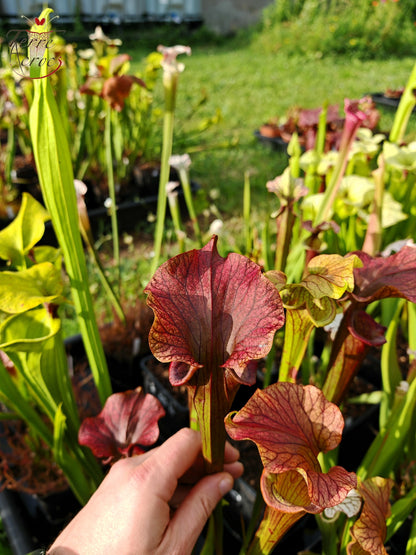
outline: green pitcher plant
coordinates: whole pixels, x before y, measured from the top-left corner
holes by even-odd
[[[85,503],[102,479],[102,471],[91,453],[78,444],[79,416],[69,375],[60,319],[58,315],[60,305],[65,301],[62,277],[62,257],[59,251],[53,247],[36,245],[44,234],[45,222],[50,218],[45,208],[25,192],[20,211],[11,224],[0,232],[0,257],[8,263],[7,270],[0,272],[0,309],[2,316],[0,328],[0,349],[12,363],[15,371],[11,372],[0,362],[1,398],[5,405],[24,420],[34,435],[42,440],[54,454],[55,459],[64,472],[73,490],[80,502]],[[50,424],[46,425],[40,414],[47,418]]]
[[[77,315],[80,329],[102,404],[112,392],[107,366],[94,315],[91,297],[88,286],[88,276],[78,223],[78,214],[73,172],[69,147],[63,124],[49,79],[45,78],[34,79],[34,96],[30,112],[30,128],[34,155],[43,197],[52,221],[53,227],[63,254],[65,265],[71,284],[71,292]],[[45,9],[38,18],[44,21],[45,31],[50,30],[49,15],[52,9]]]

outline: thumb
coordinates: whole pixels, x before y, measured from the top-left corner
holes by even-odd
[[[223,496],[232,489],[234,480],[232,476],[226,472],[219,473],[207,476],[200,480],[193,488],[177,510],[166,532],[165,539],[166,545],[178,547],[178,551],[181,555],[191,553],[195,544],[205,525],[209,517]]]

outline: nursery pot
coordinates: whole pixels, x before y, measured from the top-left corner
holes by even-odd
[[[0,517],[13,555],[24,555],[40,547],[48,547],[67,524],[81,508],[72,491],[68,489],[64,491],[43,496],[8,490],[0,492]]]
[[[28,529],[28,516],[20,498],[18,493],[14,491],[5,490],[0,493],[0,516],[4,530],[7,536],[13,555],[25,555],[34,549],[37,545],[36,539],[31,534]]]
[[[156,211],[158,194],[160,169],[156,166],[151,166],[144,168],[134,169],[132,177],[127,187],[121,188],[117,201],[117,215],[119,233],[134,231],[140,222],[146,222],[148,214]],[[90,186],[85,197],[92,233],[96,236],[111,232],[111,221],[109,209],[104,206],[105,197],[95,194],[95,186]],[[51,222],[47,222],[44,236],[40,243],[56,245],[56,240]],[[179,204],[182,213],[187,211],[182,187],[180,184],[177,189]],[[170,180],[179,182],[179,176],[175,170],[171,168]],[[191,181],[191,189],[194,194],[201,187],[198,183]]]
[[[283,139],[279,136],[273,135],[272,131],[269,133],[264,129],[262,130],[258,130],[254,131],[254,136],[263,144],[268,146],[274,150],[281,152],[287,155],[288,143]],[[263,134],[266,132],[268,134]]]

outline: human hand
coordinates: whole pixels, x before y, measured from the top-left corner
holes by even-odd
[[[241,476],[243,470],[238,451],[230,445],[226,444],[224,472],[204,476],[200,434],[185,427],[160,446],[140,456],[124,459],[115,463],[102,483],[86,505],[61,533],[48,551],[48,555],[101,555],[115,553],[119,555],[157,555],[161,554],[178,555],[190,554],[208,518],[223,495],[232,488],[234,478]]]

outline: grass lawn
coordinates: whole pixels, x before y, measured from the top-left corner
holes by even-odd
[[[387,88],[397,88],[405,85],[414,63],[413,58],[362,61],[345,57],[329,58],[310,58],[288,57],[282,52],[266,51],[257,40],[230,39],[218,45],[204,44],[198,40],[194,46],[192,36],[185,30],[182,36],[174,35],[175,42],[164,42],[165,46],[179,42],[193,47],[192,57],[180,56],[187,68],[180,77],[177,102],[176,125],[183,138],[183,130],[192,129],[202,118],[212,116],[220,109],[222,116],[220,123],[202,133],[199,140],[192,145],[197,152],[192,153],[192,178],[198,181],[208,193],[213,187],[221,191],[220,209],[227,216],[236,216],[241,212],[244,171],[250,170],[254,202],[256,209],[269,211],[271,199],[265,188],[265,183],[280,173],[286,165],[286,157],[258,142],[252,133],[260,124],[272,117],[283,116],[288,108],[295,105],[311,108],[320,106],[326,101],[343,106],[344,97],[359,98],[369,92],[383,91]],[[152,49],[151,36],[147,36],[146,45],[126,43],[133,60],[133,69],[138,69],[144,56]],[[393,120],[393,112],[385,109],[382,113],[380,129],[388,131]],[[188,115],[203,96],[207,98],[190,121]],[[174,153],[182,153],[178,144],[174,142]],[[164,39],[156,35],[154,48]],[[226,142],[233,144],[227,148],[218,148]],[[157,96],[160,103],[162,94],[159,89]]]

